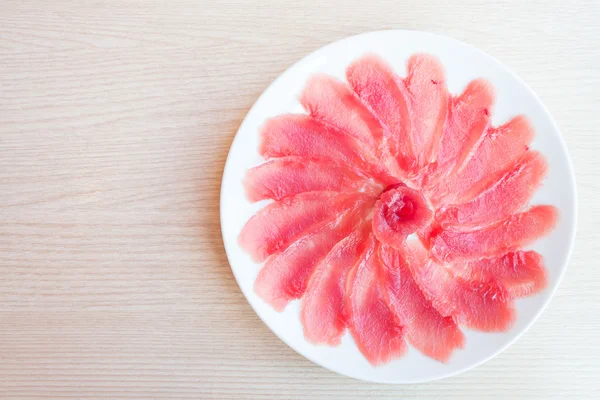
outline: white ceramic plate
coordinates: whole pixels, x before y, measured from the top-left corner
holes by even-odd
[[[539,99],[523,81],[493,58],[468,45],[442,36],[417,31],[379,31],[353,36],[325,46],[296,63],[271,84],[254,105],[241,125],[230,150],[223,177],[221,196],[221,225],[225,248],[233,272],[242,291],[255,311],[269,328],[290,347],[315,363],[341,374],[368,381],[390,383],[414,383],[439,379],[462,372],[480,364],[498,354],[521,336],[540,314],[554,293],[565,271],[574,240],[576,219],[576,194],[573,170],[566,148],[556,125]],[[378,54],[393,66],[401,76],[406,76],[406,61],[412,53],[423,52],[437,56],[445,67],[449,92],[459,94],[469,81],[481,77],[488,79],[496,89],[496,101],[493,113],[493,124],[498,126],[517,114],[527,115],[537,131],[531,147],[542,152],[549,161],[550,171],[545,183],[532,200],[532,204],[542,203],[555,205],[560,211],[559,224],[552,234],[536,242],[532,248],[544,256],[549,276],[549,287],[538,295],[517,301],[517,320],[512,329],[505,333],[481,333],[464,329],[467,344],[464,349],[455,351],[449,362],[444,364],[422,355],[412,347],[403,358],[378,367],[371,366],[357,348],[347,332],[339,347],[314,346],[305,340],[299,317],[299,301],[291,302],[282,314],[275,311],[254,293],[253,284],[260,268],[238,245],[237,236],[246,222],[265,203],[251,204],[246,199],[242,183],[246,170],[263,162],[258,153],[259,128],[267,118],[289,112],[304,112],[296,98],[309,77],[316,72],[326,73],[344,80],[346,66],[360,56],[369,52]]]

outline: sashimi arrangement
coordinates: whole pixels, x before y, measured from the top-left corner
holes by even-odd
[[[348,330],[358,348],[371,364],[380,365],[402,356],[407,350],[407,342],[426,356],[446,363],[455,350],[466,346],[461,327],[486,332],[508,331],[515,319],[514,299],[535,294],[546,288],[547,278],[542,255],[524,248],[552,231],[558,219],[557,209],[550,205],[528,206],[533,195],[541,185],[549,167],[543,155],[529,147],[535,132],[525,116],[517,116],[501,126],[491,126],[491,116],[494,98],[492,85],[482,79],[473,80],[458,96],[448,93],[443,66],[435,56],[417,53],[408,59],[406,77],[402,78],[385,61],[371,54],[358,59],[346,69],[347,83],[325,75],[314,75],[298,98],[307,113],[281,115],[268,120],[262,127],[259,152],[266,162],[247,171],[244,183],[249,201],[272,201],[247,221],[237,240],[256,262],[264,263],[254,284],[255,293],[280,312],[293,300],[301,299],[300,316],[308,342],[336,346]]]

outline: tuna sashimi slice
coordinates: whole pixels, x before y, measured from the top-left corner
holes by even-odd
[[[334,219],[322,224],[315,226],[288,247],[284,251],[269,258],[260,271],[254,285],[255,292],[264,300],[270,304],[276,311],[282,311],[290,300],[299,298],[304,294],[310,276],[319,262],[328,254],[335,245],[351,233],[363,219],[369,207],[367,202],[361,201],[356,203]]]
[[[377,242],[372,235],[368,241],[367,247],[358,264],[350,273],[348,277],[348,295],[346,300],[347,312],[349,319],[349,329],[358,348],[372,365],[378,365],[386,363],[404,354],[406,350],[406,345],[404,341],[402,327],[398,324],[385,300],[381,279],[382,268],[380,263],[377,246]]]
[[[268,256],[285,248],[308,228],[323,220],[336,217],[336,212],[353,207],[356,203],[363,203],[372,198],[368,195],[359,193],[349,194],[341,194],[334,192],[305,192],[268,205],[251,217],[242,230],[238,238],[239,243],[250,255],[257,262],[264,261]]]
[[[346,294],[346,280],[348,272],[355,266],[364,250],[366,240],[368,233],[368,224],[363,224],[362,228],[357,230],[337,244],[325,258],[318,265],[309,280],[307,288],[303,298],[300,317],[303,325],[305,338],[311,342],[338,345],[347,325],[347,317],[344,302]]]
[[[347,79],[354,92],[362,102],[378,119],[384,128],[384,140],[391,155],[395,155],[400,168],[407,173],[415,172],[416,165],[411,142],[411,124],[407,101],[407,94],[403,81],[396,76],[390,66],[376,56],[368,55],[359,59],[349,66],[346,71]]]
[[[403,184],[396,184],[385,190],[375,204],[372,226],[374,234],[380,242],[388,244],[396,248],[401,248],[407,236],[426,226],[431,219],[432,213],[428,207],[425,199],[416,190],[409,188]]]
[[[349,165],[369,176],[389,184],[395,180],[378,160],[360,150],[364,146],[357,140],[347,135],[333,127],[319,122],[310,116],[298,114],[286,114],[268,120],[262,128],[261,135],[260,154],[267,159],[289,156],[296,156],[310,158],[331,159],[345,165]]]
[[[300,97],[300,102],[304,107],[314,118],[334,127],[364,143],[366,151],[371,151],[377,147],[383,136],[383,129],[378,121],[362,103],[354,95],[345,83],[326,75],[318,74],[310,78]]]
[[[559,214],[555,207],[548,205],[533,206],[527,211],[510,216],[495,225],[472,231],[444,230],[436,236],[431,238],[431,254],[437,259],[444,262],[450,262],[463,259],[471,259],[502,254],[527,245],[549,233],[555,226]]]
[[[502,219],[520,210],[527,205],[533,195],[540,185],[547,172],[547,164],[543,156],[535,151],[530,151],[496,182],[467,203],[442,208],[435,217],[443,228],[450,226],[473,227],[489,225]]]
[[[481,139],[490,121],[491,109],[494,99],[493,87],[488,82],[482,79],[478,79],[470,82],[460,96],[452,98],[449,103],[448,112],[445,126],[443,130],[436,162],[426,178],[428,186],[442,177],[452,172],[455,168],[462,164]]]
[[[502,256],[466,262],[458,262],[452,266],[452,273],[457,276],[470,280],[481,281],[496,279],[507,291],[511,297],[522,297],[531,295],[539,292],[547,286],[547,275],[543,264],[543,260],[541,255],[534,251],[517,251],[508,253]]]
[[[476,330],[491,332],[506,331],[512,324],[515,317],[515,312],[511,301],[501,285],[494,280],[482,281],[471,281],[456,277],[451,273],[450,269],[432,259],[428,259],[425,251],[417,241],[407,245],[406,251],[416,262],[409,263],[414,278],[426,297],[430,300],[434,308],[445,316],[452,316],[457,323]],[[417,260],[424,260],[420,264]]]
[[[408,73],[405,83],[407,90],[410,95],[410,108],[413,151],[418,162],[419,167],[423,167],[436,160],[443,128],[445,123],[448,100],[448,95],[443,67],[436,57],[424,54],[414,54],[408,61]]]
[[[318,74],[310,78],[299,99],[306,110],[316,119],[353,137],[362,143],[361,151],[375,157],[391,171],[397,175],[401,173],[395,160],[384,143],[385,132],[381,124],[377,119],[353,93],[347,84],[325,74]]]
[[[382,188],[367,178],[361,176],[349,168],[334,163],[330,160],[316,159],[308,159],[290,156],[270,160],[247,171],[244,183],[249,201],[258,201],[266,199],[280,200],[290,196],[309,191],[350,191],[363,192],[378,195]]]
[[[534,130],[524,117],[520,116],[513,119],[506,124],[496,128],[488,129],[479,146],[473,152],[469,159],[451,175],[444,177],[438,184],[433,192],[432,197],[436,203],[449,204],[462,203],[470,200],[485,188],[497,180],[500,175],[517,160],[525,154],[534,134]]]
[[[442,316],[425,297],[413,278],[408,263],[416,261],[407,257],[401,252],[386,245],[381,245],[380,252],[384,274],[384,284],[386,297],[391,310],[399,322],[404,328],[409,342],[424,354],[443,362],[448,360],[455,348],[463,348],[465,340],[464,336],[452,318]],[[412,268],[417,269],[418,265]]]

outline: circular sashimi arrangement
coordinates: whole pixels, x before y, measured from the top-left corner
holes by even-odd
[[[354,61],[346,70],[347,83],[323,74],[311,77],[299,98],[307,113],[281,115],[266,121],[261,131],[260,153],[267,161],[247,172],[244,184],[250,201],[273,200],[248,221],[239,235],[239,244],[258,262],[264,262],[253,287],[258,295],[279,312],[292,300],[302,299],[300,316],[306,340],[316,344],[338,345],[347,329],[370,364],[379,365],[401,356],[407,349],[406,341],[424,354],[445,363],[456,349],[466,345],[460,326],[486,332],[507,331],[515,320],[514,299],[541,292],[548,283],[542,257],[537,252],[523,249],[555,228],[558,210],[550,205],[527,206],[549,170],[543,154],[529,148],[535,132],[526,118],[518,115],[498,128],[491,125],[494,90],[483,78],[470,82],[460,95],[448,94],[443,67],[435,57],[417,53],[408,60],[406,78],[400,78],[386,62],[371,54]]]

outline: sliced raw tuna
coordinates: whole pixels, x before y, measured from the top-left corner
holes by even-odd
[[[372,150],[376,149],[383,137],[383,129],[378,121],[370,112],[354,95],[345,83],[327,75],[317,74],[309,80],[300,97],[300,102],[304,107],[314,118],[334,127],[364,143],[367,150]]]
[[[372,198],[362,193],[342,194],[334,192],[308,192],[286,198],[281,201],[270,204],[263,208],[248,221],[239,235],[238,242],[251,256],[257,262],[263,261],[270,255],[282,250],[307,229],[319,222],[336,217],[336,213],[352,207],[357,203],[363,203]]]
[[[349,318],[349,329],[358,348],[372,365],[378,365],[386,363],[404,354],[406,350],[406,345],[404,341],[402,327],[398,324],[385,300],[381,276],[382,270],[377,249],[378,243],[372,235],[368,241],[367,247],[358,264],[349,274],[348,279],[347,314]]]
[[[313,227],[288,247],[284,251],[269,258],[260,271],[254,285],[255,292],[265,301],[272,305],[275,310],[279,311],[283,310],[290,300],[299,298],[304,294],[310,276],[319,262],[328,254],[335,245],[347,236],[362,222],[371,205],[364,201],[356,201],[346,210],[342,211],[338,209],[334,218],[326,222]]]
[[[497,180],[500,175],[517,160],[525,154],[534,134],[534,130],[524,117],[520,116],[513,119],[506,124],[497,128],[488,129],[481,143],[468,160],[452,174],[441,179],[432,194],[432,197],[436,203],[449,204],[462,203],[470,200],[485,188]]]
[[[412,242],[406,249],[406,254],[412,259],[409,263],[414,278],[426,297],[430,300],[434,308],[445,316],[452,316],[459,325],[463,325],[472,329],[489,332],[506,331],[512,324],[515,317],[515,312],[511,301],[501,285],[494,280],[482,281],[470,281],[454,276],[448,267],[427,258],[426,250],[422,248],[418,242]]]
[[[497,280],[507,291],[511,297],[522,297],[531,295],[539,292],[547,286],[547,275],[544,266],[542,256],[534,251],[515,251],[498,257],[486,258],[478,260],[466,262],[458,262],[452,266],[452,273],[457,276],[470,280],[479,281]]]
[[[270,160],[247,171],[244,183],[249,201],[258,201],[266,199],[280,200],[290,196],[309,191],[348,191],[363,192],[376,195],[381,191],[381,187],[368,178],[361,176],[350,168],[336,164],[330,160],[318,159],[308,159],[290,156]]]
[[[469,83],[461,95],[450,100],[446,122],[442,135],[436,162],[430,170],[429,175],[425,177],[428,185],[436,182],[442,177],[450,173],[457,167],[461,165],[480,141],[490,121],[491,109],[494,99],[493,87],[484,79],[477,79]]]
[[[317,74],[310,79],[300,97],[300,101],[306,110],[316,119],[353,137],[362,143],[361,150],[370,154],[389,170],[397,175],[401,173],[395,159],[390,153],[388,148],[384,143],[385,134],[382,125],[372,113],[366,108],[345,83],[324,74]]]
[[[432,212],[428,207],[426,201],[419,192],[402,184],[396,184],[385,190],[375,204],[372,226],[374,234],[380,242],[388,244],[396,248],[401,248],[407,236],[426,226],[432,218]]]
[[[495,225],[488,227],[471,231],[445,230],[431,239],[431,253],[434,257],[443,262],[450,262],[458,260],[477,258],[502,254],[527,245],[549,233],[554,227],[557,221],[558,213],[555,207],[547,205],[533,207],[527,211],[510,216]]]
[[[407,100],[407,93],[403,82],[395,75],[390,66],[376,56],[370,55],[361,58],[350,65],[346,71],[347,80],[355,93],[362,102],[378,119],[384,128],[384,140],[391,154],[396,156],[398,164],[402,170],[408,173],[415,172],[416,164],[411,142],[411,126]]]
[[[353,138],[333,127],[319,122],[310,116],[297,114],[287,114],[270,119],[264,125],[261,132],[260,154],[267,159],[280,157],[291,156],[326,159],[332,159],[339,163],[350,166],[363,172],[367,175],[388,184],[396,180],[389,173],[369,152],[365,153],[361,149],[364,145]]]
[[[527,205],[533,195],[540,185],[547,172],[547,164],[543,156],[535,151],[530,151],[496,182],[467,203],[446,207],[438,211],[436,218],[442,227],[454,226],[469,227],[486,226],[498,221],[520,210]]]
[[[412,147],[419,166],[421,168],[436,160],[441,136],[445,121],[448,102],[448,97],[444,69],[438,59],[433,56],[424,54],[415,54],[408,60],[408,73],[405,83],[407,90],[410,95],[410,108],[412,135]]]
[[[303,298],[300,317],[303,325],[305,338],[311,342],[318,344],[325,343],[333,346],[339,344],[347,325],[347,316],[344,307],[344,301],[346,294],[346,279],[349,271],[355,266],[364,250],[366,239],[368,235],[368,222],[338,243],[325,258],[319,263],[309,280],[306,292]]]
[[[432,55],[416,54],[409,58],[406,78],[399,77],[388,64],[372,54],[358,59],[346,69],[347,83],[322,74],[311,77],[298,99],[308,114],[284,114],[268,120],[262,128],[259,151],[267,162],[248,171],[244,183],[250,201],[274,200],[250,219],[239,235],[239,243],[257,262],[265,262],[255,282],[254,291],[277,311],[283,310],[290,301],[302,298],[300,316],[306,339],[315,344],[338,345],[347,328],[367,361],[376,366],[401,356],[406,350],[405,338],[426,356],[445,362],[466,341],[458,326],[497,333],[508,329],[515,319],[514,299],[540,292],[548,283],[541,255],[523,249],[555,228],[558,214],[554,206],[540,205],[525,209],[549,169],[542,154],[528,149],[535,132],[525,117],[519,115],[498,128],[491,125],[491,109],[495,99],[491,85],[482,78],[469,83],[459,96],[449,95],[442,65]],[[420,240],[407,240],[413,233]]]
[[[408,263],[415,260],[408,258],[401,252],[383,244],[380,248],[380,255],[383,267],[383,279],[386,298],[392,312],[404,329],[409,342],[424,354],[443,362],[449,359],[454,349],[463,347],[465,338],[452,318],[442,316],[425,297],[413,278]],[[419,265],[415,265],[412,269],[418,269]]]

